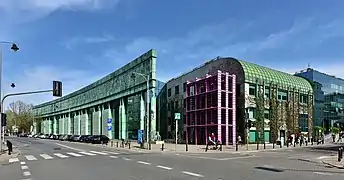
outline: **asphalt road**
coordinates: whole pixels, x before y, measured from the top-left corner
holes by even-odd
[[[14,158],[5,164],[0,165],[0,180],[22,180],[26,179],[37,180],[59,180],[63,179],[80,180],[167,180],[185,180],[194,179],[217,180],[237,179],[258,180],[294,179],[313,180],[326,178],[327,180],[344,178],[344,172],[336,169],[328,168],[317,162],[319,157],[328,156],[330,152],[311,149],[298,149],[270,152],[230,153],[202,153],[196,154],[152,153],[140,152],[136,150],[118,149],[99,146],[57,141],[36,139],[20,138],[13,138],[12,141],[14,145],[19,147],[21,154],[18,158]]]

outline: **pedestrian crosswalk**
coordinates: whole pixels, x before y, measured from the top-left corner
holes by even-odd
[[[30,161],[47,160],[60,159],[64,159],[74,157],[92,156],[101,155],[116,155],[121,154],[117,152],[105,151],[91,151],[87,152],[85,151],[81,151],[79,152],[66,152],[62,153],[44,154],[37,154],[36,156],[32,155],[25,155],[21,157],[13,158],[9,159],[9,163],[16,163],[22,161]]]

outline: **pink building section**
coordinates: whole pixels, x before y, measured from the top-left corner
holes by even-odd
[[[191,144],[206,144],[208,141],[208,136],[212,133],[214,133],[218,140],[227,145],[231,144],[236,145],[236,76],[225,72],[217,71],[218,73],[210,75],[208,74],[204,77],[200,78],[196,78],[196,80],[187,82],[186,99],[186,143]]]

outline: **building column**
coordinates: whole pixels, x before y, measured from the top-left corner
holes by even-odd
[[[108,118],[112,119],[111,125],[112,129],[109,131],[108,130],[107,137],[108,135],[109,139],[113,139],[114,124],[114,119],[112,114],[111,105],[112,104],[108,103],[107,110],[107,119],[110,119]]]
[[[145,129],[145,122],[146,110],[145,106],[146,108],[145,104],[146,102],[144,100],[144,93],[141,93],[140,98],[140,129],[143,130]]]
[[[57,123],[56,116],[53,116],[53,134],[58,134],[58,130],[57,132],[58,128],[57,126],[58,124]]]
[[[119,117],[120,129],[119,133],[120,131],[119,138],[122,139],[127,139],[127,123],[126,110],[125,103],[123,98],[121,98],[120,102]]]
[[[225,131],[226,131],[225,134],[226,135],[225,140],[225,144],[228,145],[229,143],[229,118],[233,118],[231,117],[229,117],[229,115],[228,111],[232,111],[232,109],[229,109],[229,103],[228,101],[230,97],[229,97],[230,95],[229,90],[229,86],[231,86],[232,85],[227,82],[229,82],[229,78],[232,78],[228,76],[230,75],[229,74],[227,71],[225,74],[225,93],[226,91],[225,98],[225,106],[226,110],[225,115],[225,124],[226,122]],[[235,138],[234,132],[233,130],[232,136],[234,136]],[[233,145],[235,145],[234,141],[233,140]]]
[[[154,92],[155,92],[155,88],[153,88],[152,91],[153,91],[153,95],[150,101],[151,102],[150,105],[151,106],[150,109],[150,139],[153,140],[155,136],[156,132],[156,98]],[[180,121],[178,121],[177,120],[178,126],[179,124],[178,129],[182,129],[183,127],[183,123],[180,123]],[[179,131],[177,132],[183,132],[181,131],[177,130]]]
[[[221,99],[222,101],[221,96],[221,71],[218,71],[217,78],[217,87],[218,85],[217,90],[218,95],[217,104],[217,117],[218,115],[217,120],[218,120],[217,125],[218,123],[217,128],[217,139],[221,141],[222,143],[222,137],[221,120]]]
[[[86,125],[88,126],[84,128],[86,128],[85,135],[92,135],[92,130],[93,132],[92,127],[92,116],[90,117],[88,113],[89,111],[89,109],[86,109],[84,116],[85,125]]]
[[[236,104],[236,75],[234,74],[232,74],[232,98],[231,96],[232,100],[232,136],[233,146],[235,146],[236,142],[237,138],[236,140],[237,133],[236,128],[237,130],[236,125],[237,120],[236,117],[236,111],[237,113]],[[229,83],[228,85],[230,85]]]

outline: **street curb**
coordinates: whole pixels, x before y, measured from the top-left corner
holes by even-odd
[[[18,157],[21,153],[21,152],[18,148],[16,152],[11,154],[10,156],[6,156],[5,158],[0,158],[0,165],[3,165],[8,163],[3,163],[6,161],[12,158],[14,158]],[[1,157],[1,153],[0,155]]]
[[[342,166],[331,163],[324,161],[322,161],[322,163],[330,166],[338,169],[344,169],[344,168],[343,164]]]

